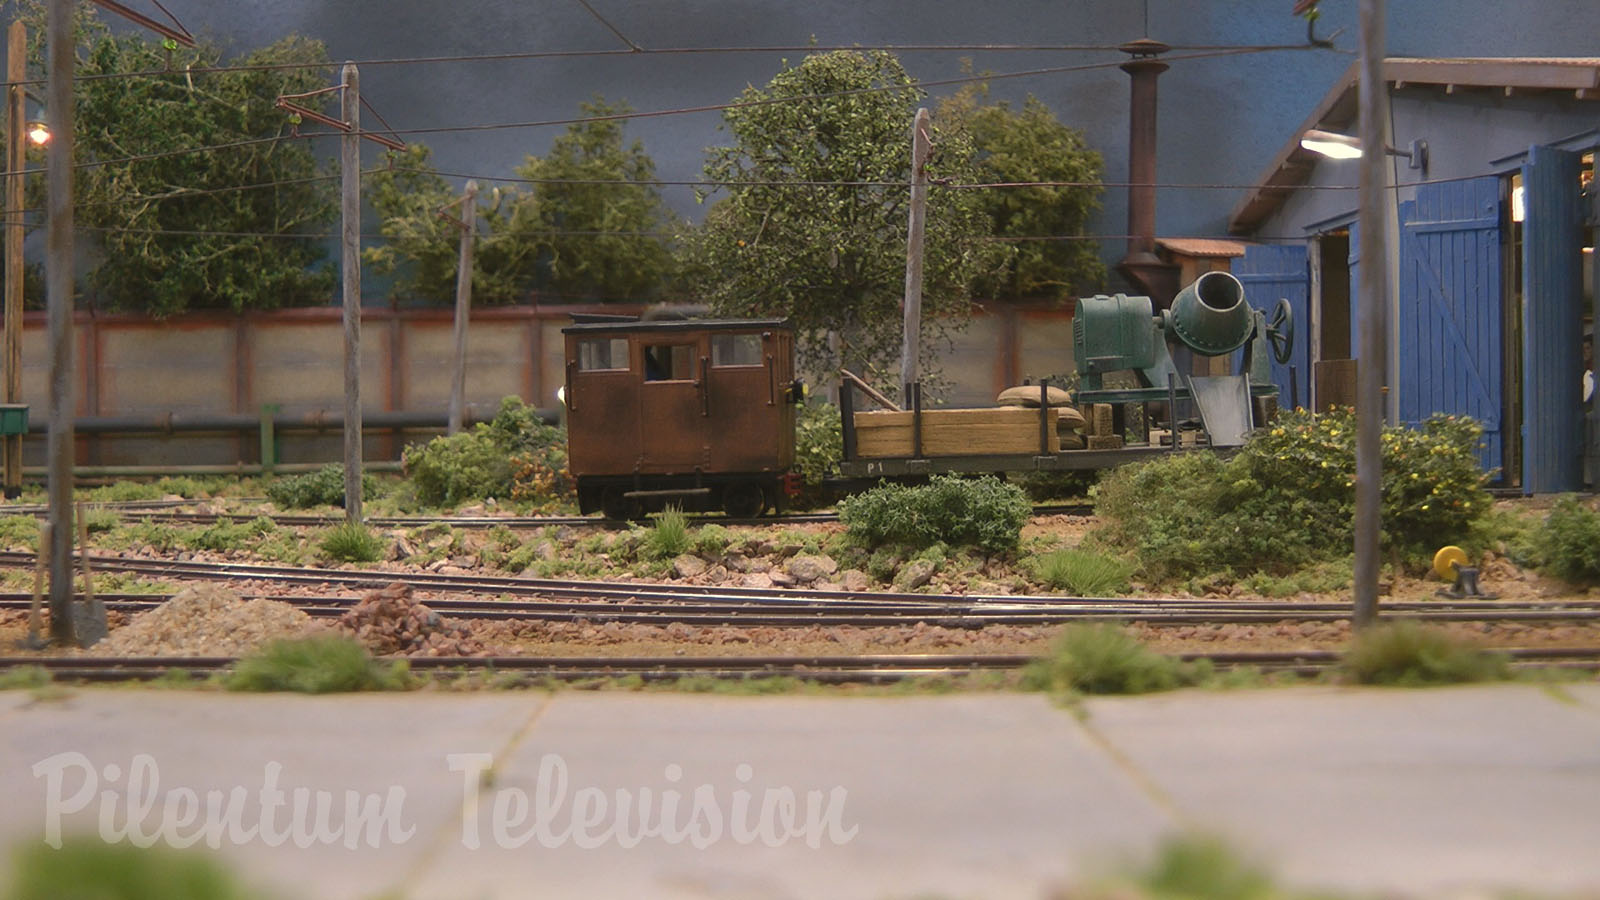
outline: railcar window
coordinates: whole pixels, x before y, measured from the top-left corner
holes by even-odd
[[[601,370],[625,370],[629,368],[628,341],[624,338],[582,340],[578,344],[580,371]]]
[[[645,373],[645,381],[676,380],[693,380],[693,362],[695,347],[692,343],[680,345],[659,345],[647,346],[644,351]]]
[[[759,334],[729,334],[727,335],[712,335],[712,366],[762,366],[762,341]]]

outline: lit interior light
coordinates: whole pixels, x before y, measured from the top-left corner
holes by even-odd
[[[1358,139],[1344,135],[1317,130],[1309,130],[1303,136],[1300,142],[1301,148],[1335,159],[1355,159],[1362,155],[1361,143]]]
[[[28,139],[34,144],[40,146],[46,145],[49,141],[51,137],[51,133],[47,125],[41,122],[34,122],[28,124],[27,135]]]
[[[1511,198],[1511,214],[1513,222],[1523,222],[1525,219],[1525,190],[1523,186],[1518,185],[1512,189]]]

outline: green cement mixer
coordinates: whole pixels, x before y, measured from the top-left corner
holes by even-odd
[[[1286,364],[1292,352],[1293,320],[1288,300],[1280,300],[1270,317],[1245,303],[1243,285],[1228,272],[1214,271],[1203,274],[1179,293],[1169,308],[1156,313],[1151,297],[1120,294],[1079,299],[1073,322],[1073,343],[1076,369],[1080,376],[1079,402],[1124,404],[1194,399],[1214,446],[1231,446],[1241,442],[1253,424],[1251,397],[1276,397],[1278,389],[1271,380],[1270,359]],[[1176,342],[1202,357],[1219,357],[1246,347],[1240,374],[1222,376],[1197,376],[1177,371],[1170,347]],[[1106,389],[1104,375],[1131,370],[1138,386]]]

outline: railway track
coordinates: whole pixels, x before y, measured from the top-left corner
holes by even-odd
[[[495,676],[509,682],[582,681],[629,678],[652,682],[668,682],[690,678],[744,679],[789,678],[822,683],[883,683],[922,678],[955,678],[979,673],[1016,671],[1034,660],[1022,655],[893,654],[857,656],[584,657],[425,657],[406,660],[414,673],[434,677]],[[33,666],[45,670],[54,680],[77,682],[131,682],[169,677],[179,671],[200,678],[228,671],[239,660],[229,657],[0,657],[0,672]],[[1336,670],[1342,658],[1333,651],[1282,651],[1176,655],[1187,663],[1205,659],[1220,671],[1250,668],[1263,672],[1316,676]],[[1514,669],[1553,668],[1600,672],[1600,648],[1511,648],[1497,651],[1508,656]]]
[[[251,586],[290,585],[326,589],[313,597],[259,589],[245,593],[291,604],[313,616],[336,617],[360,600],[357,593],[399,582],[428,595],[423,601],[445,616],[470,619],[707,626],[873,626],[923,624],[972,629],[1001,625],[1053,626],[1078,621],[1130,621],[1170,625],[1336,622],[1349,618],[1349,605],[1337,603],[1175,598],[1099,598],[1023,595],[993,596],[912,594],[602,582],[406,572],[359,571],[91,556],[94,569],[163,579],[252,582]],[[1550,601],[1447,600],[1384,603],[1384,614],[1439,622],[1558,623],[1600,622],[1600,600]],[[155,608],[171,594],[100,594],[99,599],[110,609],[134,613]],[[31,567],[36,563],[32,553],[0,552],[0,566]],[[31,603],[30,595],[0,593],[0,609],[26,609]]]

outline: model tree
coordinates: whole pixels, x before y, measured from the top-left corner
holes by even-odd
[[[893,53],[839,51],[809,56],[797,66],[786,66],[764,88],[748,87],[723,115],[731,144],[710,149],[704,175],[718,186],[703,225],[685,235],[685,275],[693,291],[722,315],[789,317],[802,337],[803,363],[815,378],[841,362],[886,373],[900,352],[910,177],[910,127],[922,95]],[[966,322],[970,283],[997,273],[1011,252],[1004,244],[982,240],[989,228],[975,191],[941,189],[930,192],[927,212],[923,295],[925,351]],[[970,182],[976,177],[973,145],[963,130],[935,121],[929,175],[937,181]]]

